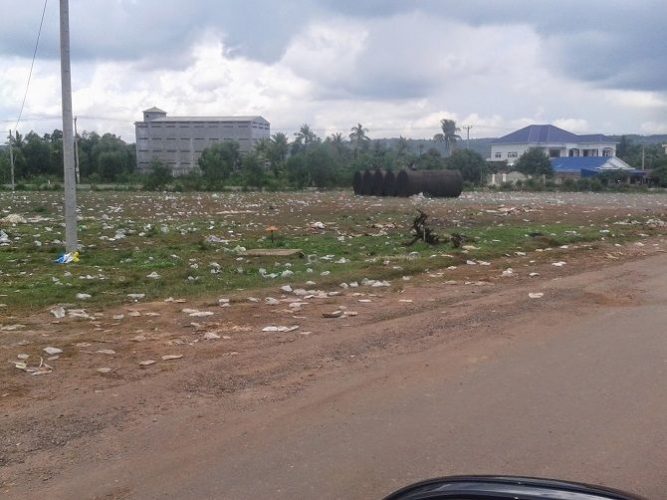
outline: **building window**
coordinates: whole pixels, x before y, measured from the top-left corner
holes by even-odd
[[[508,158],[518,158],[518,153],[516,152],[508,152],[507,155]]]
[[[494,158],[499,159],[503,156],[502,155],[500,152],[496,152],[494,156]]]

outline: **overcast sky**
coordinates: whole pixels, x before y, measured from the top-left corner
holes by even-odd
[[[271,122],[272,132],[292,133],[306,122],[321,136],[337,131],[347,134],[352,124],[363,123],[372,138],[403,136],[422,139],[437,133],[440,118],[454,118],[459,125],[472,125],[471,137],[497,137],[531,123],[551,123],[576,133],[667,133],[667,0],[237,0],[70,0],[74,114],[79,115],[79,130],[111,131],[134,143],[134,121],[141,119],[141,110],[157,105],[172,115],[229,115],[260,114]],[[0,1],[0,119],[5,129],[14,128],[23,95],[44,0]],[[61,127],[58,24],[58,0],[49,0],[40,45],[20,130],[44,132]]]

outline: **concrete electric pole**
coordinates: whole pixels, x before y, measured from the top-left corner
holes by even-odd
[[[11,129],[9,131],[9,142],[10,164],[11,186],[13,193],[15,190],[15,169],[14,165],[13,146],[13,137]]]
[[[462,126],[462,128],[466,130],[467,134],[466,143],[466,149],[469,149],[470,131],[471,127],[472,128],[474,127],[472,125],[468,125],[466,126]]]
[[[66,252],[72,252],[78,250],[77,231],[77,213],[75,167],[74,162],[74,151],[71,82],[70,53],[69,12],[68,0],[60,0],[60,41],[61,63],[62,108],[63,124],[63,140],[65,212],[65,234]]]

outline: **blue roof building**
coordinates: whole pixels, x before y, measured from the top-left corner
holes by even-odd
[[[563,157],[550,159],[556,176],[567,177],[592,177],[600,174],[606,171],[622,171],[626,172],[632,177],[643,177],[646,173],[640,170],[636,170],[618,157]]]
[[[610,158],[616,156],[616,142],[601,134],[578,135],[552,125],[530,125],[493,141],[491,155],[491,161],[504,161],[510,166],[525,152],[533,148],[541,149],[549,158],[556,158],[603,157]]]

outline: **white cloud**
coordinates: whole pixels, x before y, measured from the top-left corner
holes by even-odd
[[[347,134],[357,121],[369,128],[371,137],[430,137],[438,131],[440,118],[453,118],[461,125],[472,125],[471,137],[499,136],[532,123],[552,123],[574,132],[625,133],[662,130],[667,96],[663,91],[602,90],[565,72],[553,56],[563,57],[560,30],[545,36],[543,25],[522,18],[516,11],[511,23],[499,24],[502,18],[469,24],[471,14],[444,17],[440,11],[396,6],[391,12],[351,14],[355,9],[345,7],[346,14],[325,12],[324,8],[305,7],[291,18],[285,6],[278,19],[293,19],[274,34],[269,27],[270,14],[264,15],[262,25],[269,31],[258,34],[254,27],[247,27],[246,39],[264,35],[262,45],[243,41],[243,24],[231,28],[222,22],[203,19],[204,3],[200,2],[179,21],[174,40],[167,29],[159,29],[160,44],[140,44],[135,55],[119,39],[99,53],[118,52],[121,56],[77,59],[73,61],[74,108],[81,129],[115,132],[130,142],[134,140],[133,122],[139,118],[142,109],[156,105],[173,115],[261,114],[272,122],[272,131],[294,132],[302,123],[309,123],[321,136],[337,131]],[[37,60],[22,131],[32,128],[42,132],[61,127],[59,68],[56,60]],[[9,124],[17,115],[30,60],[8,55],[0,56],[0,119]],[[136,13],[134,2],[120,2],[106,29]],[[142,23],[134,22],[128,30],[128,38],[140,36]],[[585,39],[608,40],[608,32],[579,35]],[[169,1],[163,19],[173,15],[174,2]],[[172,53],[170,47],[178,41],[180,49]],[[281,47],[270,47],[275,37]],[[83,38],[92,41],[92,31]],[[253,56],[257,50],[265,56]]]
[[[590,126],[587,120],[579,118],[563,118],[554,120],[553,125],[574,133],[585,133],[591,130]]]
[[[630,108],[641,109],[667,108],[667,95],[649,91],[614,90],[609,90],[604,93],[605,99],[610,103]]]
[[[640,129],[642,133],[647,134],[667,134],[667,121],[657,122],[649,121],[651,122],[645,122],[641,124]]]

